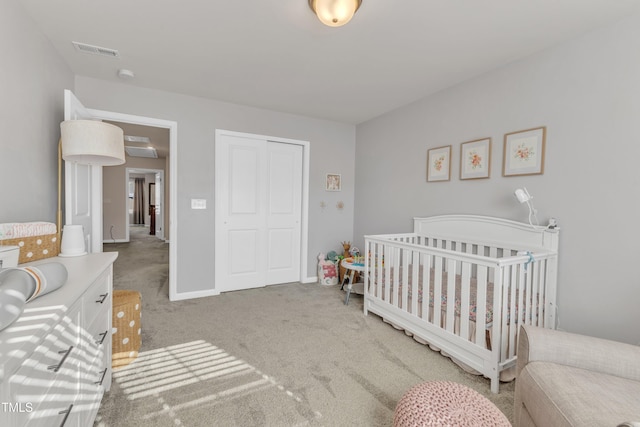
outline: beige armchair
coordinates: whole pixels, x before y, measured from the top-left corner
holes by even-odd
[[[640,420],[640,347],[628,344],[559,331],[527,326],[520,330],[514,404],[514,416],[515,426],[538,426],[542,427],[565,426],[601,426],[636,425]]]

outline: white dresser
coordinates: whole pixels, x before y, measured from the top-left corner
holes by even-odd
[[[0,426],[73,426],[84,427],[92,425],[104,393],[111,388],[111,322],[113,275],[113,263],[118,256],[116,252],[91,254],[72,258],[51,258],[29,264],[36,265],[51,262],[59,262],[67,268],[69,276],[64,286],[27,304],[21,316],[8,328],[0,332]]]

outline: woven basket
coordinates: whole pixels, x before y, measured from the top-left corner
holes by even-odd
[[[48,235],[43,235],[2,240],[0,240],[0,245],[10,245],[20,247],[18,264],[21,264],[51,257],[57,256],[59,252],[59,236],[56,234],[50,234]]]
[[[127,290],[115,290],[113,294],[112,328],[112,368],[115,368],[127,365],[137,358],[141,344],[141,296],[140,292]]]

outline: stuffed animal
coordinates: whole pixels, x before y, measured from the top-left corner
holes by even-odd
[[[344,250],[343,255],[345,258],[349,257],[350,253],[350,249],[351,245],[349,241],[345,241],[341,242],[342,245]]]

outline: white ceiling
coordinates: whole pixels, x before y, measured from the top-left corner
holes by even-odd
[[[624,17],[639,10],[640,0],[365,0],[353,20],[344,27],[332,28],[322,25],[312,13],[306,0],[18,0],[76,74],[118,82],[117,69],[131,69],[137,76],[126,84],[171,91],[279,111],[357,124],[480,74]],[[108,58],[78,52],[72,45],[73,41],[119,50],[120,58]]]

